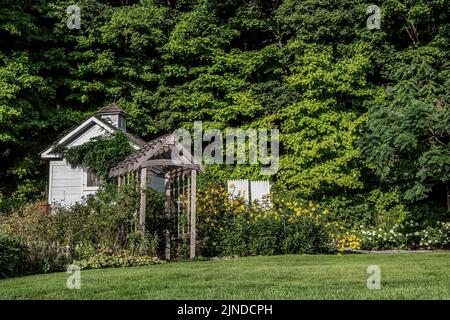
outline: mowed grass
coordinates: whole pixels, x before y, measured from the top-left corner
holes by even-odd
[[[190,262],[177,262],[154,266],[81,271],[81,290],[70,290],[66,288],[67,273],[55,273],[0,280],[0,299],[7,299],[450,299],[450,252],[430,253],[378,254],[326,255],[294,255],[238,258],[229,260]],[[368,276],[366,268],[370,265],[378,265],[381,270],[381,290],[369,290],[366,285]]]

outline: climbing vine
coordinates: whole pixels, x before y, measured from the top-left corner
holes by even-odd
[[[69,164],[73,167],[81,166],[97,175],[101,179],[107,179],[109,170],[119,162],[123,160],[134,151],[133,150],[125,134],[121,132],[119,132],[109,136],[96,137],[84,144],[70,148],[65,148],[59,151],[67,160]]]

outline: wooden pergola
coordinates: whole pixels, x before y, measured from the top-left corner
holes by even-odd
[[[184,235],[186,230],[180,226],[179,219],[181,211],[187,213],[188,219],[188,231],[190,242],[190,258],[196,257],[196,203],[197,171],[203,171],[202,166],[193,162],[190,150],[185,150],[179,143],[175,150],[175,138],[170,134],[168,134],[153,140],[147,143],[141,148],[111,169],[109,173],[110,177],[116,177],[119,185],[127,184],[132,177],[140,183],[140,197],[139,222],[140,230],[145,233],[146,197],[146,191],[149,186],[149,178],[154,177],[164,178],[165,205],[165,215],[169,220],[175,213],[177,216],[177,239]],[[171,253],[171,245],[172,235],[168,227],[164,232],[165,236],[165,258],[170,261]],[[177,204],[174,211],[171,205],[173,201]]]

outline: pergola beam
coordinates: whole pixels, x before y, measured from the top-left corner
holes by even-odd
[[[149,160],[145,161],[142,165],[143,169],[145,167],[166,166],[170,166],[186,168],[194,170],[200,170],[200,166],[198,164],[186,163],[180,160],[162,159],[156,159],[152,160]]]

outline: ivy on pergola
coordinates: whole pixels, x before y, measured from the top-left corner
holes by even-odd
[[[193,258],[196,254],[196,200],[197,172],[203,170],[201,165],[193,163],[190,150],[184,150],[181,146],[177,146],[176,152],[172,152],[175,147],[175,139],[172,134],[168,134],[151,141],[111,169],[109,173],[109,177],[116,177],[119,185],[126,184],[133,178],[140,182],[140,202],[139,223],[142,232],[145,232],[146,194],[146,189],[148,186],[148,178],[153,176],[163,178],[165,182],[165,213],[167,218],[171,219],[175,215],[178,225],[177,239],[182,235],[182,230],[180,230],[179,218],[181,213],[184,212],[188,214],[190,243],[190,257]],[[172,235],[170,229],[166,227],[165,234],[165,259],[170,260],[171,245]],[[176,203],[176,208],[174,211],[171,205],[173,199]],[[172,156],[172,154],[179,155],[175,160]]]

